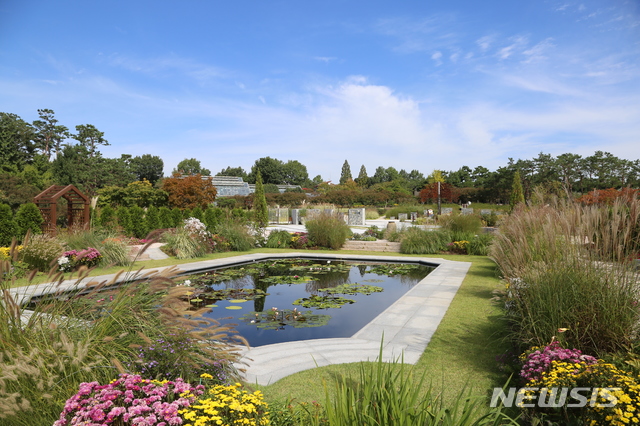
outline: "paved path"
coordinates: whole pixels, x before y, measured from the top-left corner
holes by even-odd
[[[14,288],[9,291],[19,304],[27,303],[31,298],[60,291],[71,291],[80,289],[91,283],[110,282],[116,283],[164,272],[170,268],[178,268],[178,273],[183,275],[201,272],[219,267],[239,265],[278,258],[301,258],[362,261],[383,260],[387,262],[417,262],[438,267],[388,308],[350,338],[319,339],[267,345],[244,350],[242,361],[246,363],[245,379],[250,382],[266,385],[294,373],[319,366],[360,361],[375,360],[378,356],[383,341],[383,360],[390,361],[403,357],[404,362],[415,364],[425,349],[467,273],[471,263],[450,261],[444,259],[394,256],[349,255],[336,253],[297,252],[293,253],[258,253],[190,263],[176,266],[148,269],[140,273],[132,272],[122,275],[115,274],[86,278],[82,280],[67,280],[57,285],[44,284]]]

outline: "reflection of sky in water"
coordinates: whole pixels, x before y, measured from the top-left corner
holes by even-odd
[[[238,332],[253,346],[308,339],[339,337],[350,337],[392,304],[425,276],[432,269],[425,267],[420,269],[420,274],[413,273],[409,276],[400,276],[390,277],[365,272],[366,266],[351,266],[349,272],[331,272],[320,275],[313,275],[301,271],[299,275],[310,275],[317,277],[317,281],[300,284],[289,284],[271,285],[265,290],[268,294],[264,300],[250,300],[243,303],[232,303],[226,300],[218,301],[212,311],[206,316],[220,321],[222,324],[236,323]],[[330,315],[329,324],[319,327],[297,328],[286,325],[283,329],[271,330],[260,329],[254,324],[247,324],[237,319],[252,311],[267,311],[276,306],[280,310],[296,308],[304,312],[310,310],[317,314]],[[335,295],[354,300],[354,304],[346,304],[340,308],[320,309],[305,308],[291,304],[297,299],[307,297],[320,288],[334,287],[346,283],[368,284],[385,288],[383,292],[369,295]],[[255,284],[252,277],[237,278],[212,286],[213,289],[238,288],[254,288]],[[225,309],[230,306],[243,308],[236,310]],[[258,284],[258,288],[265,289],[263,285]]]

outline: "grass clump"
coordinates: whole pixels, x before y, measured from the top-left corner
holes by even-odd
[[[415,227],[411,227],[402,232],[402,237],[399,239],[401,244],[400,249],[401,253],[410,254],[435,254],[447,249],[447,244],[451,242],[451,236],[449,232],[445,231],[427,231]]]
[[[70,232],[60,237],[68,248],[80,251],[90,247],[98,250],[102,256],[100,264],[102,266],[116,265],[117,266],[128,266],[133,262],[129,257],[130,250],[126,241],[122,239],[120,235],[113,231],[105,228],[99,228],[90,230],[81,230]]]
[[[270,232],[266,242],[266,248],[289,248],[292,238],[291,234],[287,231],[283,230],[274,230]]]
[[[46,235],[40,234],[26,237],[23,249],[20,252],[20,259],[24,262],[32,269],[45,272],[50,270],[55,262],[65,251],[65,246],[63,242],[57,238]]]
[[[305,225],[308,233],[308,237],[316,246],[330,248],[336,250],[340,249],[350,235],[351,232],[347,224],[337,215],[325,212],[323,212],[313,218],[306,221]]]

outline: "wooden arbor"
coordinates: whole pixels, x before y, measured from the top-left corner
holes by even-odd
[[[57,229],[56,225],[58,216],[57,209],[57,202],[62,197],[68,202],[67,211],[67,223],[69,228],[74,227],[82,227],[89,222],[90,214],[90,200],[73,185],[61,186],[63,185],[53,185],[35,197],[34,201],[40,210],[44,219],[43,228],[43,233],[55,234]]]

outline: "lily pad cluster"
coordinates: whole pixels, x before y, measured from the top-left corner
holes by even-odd
[[[300,284],[309,282],[314,280],[314,278],[310,276],[288,275],[281,275],[277,276],[274,276],[262,278],[261,281],[265,283],[274,284]]]
[[[284,329],[284,327],[289,326],[296,328],[318,327],[326,325],[331,317],[330,315],[314,314],[313,311],[298,311],[296,307],[292,310],[280,310],[274,308],[264,312],[251,312],[239,318],[242,321],[249,324],[255,324],[257,328],[268,330]]]
[[[383,264],[377,265],[371,267],[368,272],[373,273],[380,275],[386,275],[390,277],[397,275],[407,275],[417,271],[420,267],[419,265],[405,264]]]
[[[376,292],[382,292],[385,290],[381,287],[364,284],[352,283],[347,283],[335,287],[322,289],[318,289],[318,291],[327,293],[328,294],[342,294],[351,295],[360,294],[369,295]]]
[[[303,298],[298,299],[293,302],[294,305],[298,305],[307,308],[325,309],[332,308],[341,308],[343,305],[355,303],[354,300],[336,296],[324,295],[311,295],[311,296]]]

